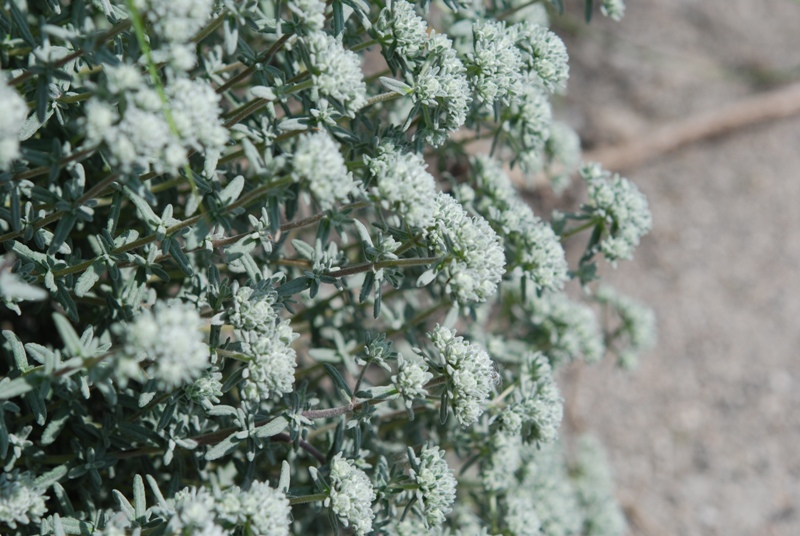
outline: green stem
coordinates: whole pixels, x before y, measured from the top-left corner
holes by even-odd
[[[596,224],[594,220],[590,220],[583,224],[570,230],[563,233],[560,237],[562,241],[572,236],[592,227]]]
[[[363,106],[362,106],[361,110],[380,102],[385,102],[397,99],[404,95],[394,92],[386,92],[374,96],[368,99],[367,103]]]
[[[357,52],[379,43],[376,39],[372,39],[372,40],[365,41],[354,46],[351,49],[352,52]]]
[[[253,65],[247,67],[241,72],[230,79],[215,91],[220,94],[226,91],[252,74],[256,69],[256,65],[268,64],[274,54],[278,52],[287,41],[295,35],[287,33],[282,36],[263,54],[261,55]]]
[[[445,259],[441,257],[421,257],[423,258],[400,259],[390,260],[373,263],[364,263],[352,266],[327,274],[333,277],[339,278],[369,271],[392,267],[401,267],[427,265],[437,263]]]
[[[303,504],[313,502],[323,501],[329,498],[329,494],[315,494],[311,495],[293,497],[289,498],[289,504],[292,505]]]

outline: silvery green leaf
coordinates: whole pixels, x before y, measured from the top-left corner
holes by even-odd
[[[281,466],[281,471],[278,485],[278,489],[284,493],[288,492],[290,485],[290,467],[287,461],[283,459]]]
[[[57,330],[67,350],[71,356],[79,356],[82,351],[82,346],[80,338],[68,320],[60,314],[56,313],[52,315],[52,317]]]
[[[111,491],[121,510],[129,521],[132,522],[136,519],[135,509],[125,497],[125,496],[116,489]]]
[[[134,510],[136,519],[140,519],[145,515],[146,509],[146,498],[144,484],[141,475],[137,474],[134,478],[133,484],[134,500]]]
[[[242,441],[236,437],[237,433],[235,432],[219,443],[213,446],[205,455],[206,460],[210,461],[218,459],[234,451]]]
[[[21,128],[18,136],[20,141],[24,141],[30,138],[45,124],[54,113],[53,109],[49,109],[45,117],[44,121],[40,121],[35,113],[30,115]]]
[[[3,330],[2,333],[11,349],[11,351],[14,357],[15,364],[17,369],[23,372],[30,368],[24,346],[15,333],[9,330]]]
[[[353,222],[360,237],[363,243],[370,247],[374,247],[374,245],[368,229],[357,219],[354,219]]]
[[[388,90],[393,92],[404,96],[413,93],[413,88],[401,81],[392,78],[386,77],[380,77],[379,80],[381,84]]]
[[[30,382],[34,379],[29,376],[25,377],[21,377],[13,379],[5,378],[0,382],[0,400],[6,400],[25,394],[33,389],[33,384]]]
[[[123,186],[123,192],[136,207],[141,217],[148,225],[152,229],[156,229],[160,223],[161,225],[161,220],[155,213],[146,201],[127,186]]]
[[[254,435],[259,438],[264,438],[273,436],[283,431],[288,426],[288,421],[283,417],[277,417],[268,423],[255,429]]]
[[[250,90],[251,95],[256,98],[260,98],[265,100],[272,101],[276,99],[276,96],[274,92],[271,88],[264,86],[253,86]]]
[[[41,440],[41,444],[45,446],[52,444],[64,428],[69,418],[70,413],[68,407],[63,407],[58,409],[55,414],[47,425],[42,433]]]
[[[422,273],[418,278],[416,284],[417,287],[421,287],[426,286],[436,279],[438,272],[433,269],[429,269]]]
[[[68,472],[68,468],[66,464],[56,467],[36,478],[35,483],[37,487],[44,490],[52,486],[62,479]]]
[[[228,183],[224,189],[220,193],[220,198],[225,205],[231,204],[238,199],[245,185],[245,180],[242,175],[238,175]]]
[[[107,265],[102,260],[94,263],[87,268],[79,277],[75,285],[74,290],[75,294],[79,297],[85,296],[94,286],[99,280]]]

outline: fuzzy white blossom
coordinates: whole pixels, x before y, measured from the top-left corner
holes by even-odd
[[[503,492],[513,485],[516,473],[522,465],[522,459],[520,451],[522,447],[522,440],[519,435],[501,432],[490,434],[487,441],[488,453],[481,456],[480,476],[483,486],[486,490],[494,493]]]
[[[141,71],[141,68],[134,65],[123,63],[116,65],[109,65],[104,68],[104,72],[107,80],[107,87],[110,92],[116,95],[122,94],[128,91],[138,89],[144,82],[144,78]]]
[[[515,160],[526,173],[533,174],[540,171],[543,163],[543,151],[546,146],[546,142],[551,135],[552,113],[551,105],[548,97],[538,85],[526,84],[520,95],[515,99],[504,113],[502,127],[511,147],[515,153]]]
[[[613,262],[622,259],[630,259],[641,238],[652,229],[652,218],[646,198],[633,183],[618,175],[603,170],[599,164],[590,164],[581,169],[581,175],[586,183],[589,200],[588,211],[602,222],[603,230],[598,248],[608,260]]]
[[[356,112],[366,104],[366,87],[360,65],[360,57],[355,53],[344,48],[340,39],[335,38],[323,32],[313,32],[305,38],[305,43],[309,53],[311,77],[313,84],[313,92],[312,99],[317,101],[320,96],[337,101],[343,108],[347,116],[354,117]]]
[[[0,103],[2,103],[2,113],[0,113],[0,171],[8,169],[11,163],[20,156],[20,150],[18,134],[28,115],[28,108],[25,101],[14,88],[8,86],[4,79],[4,73],[0,69]]]
[[[295,351],[289,346],[299,335],[293,332],[290,326],[290,320],[276,324],[269,332],[255,332],[243,346],[243,352],[253,358],[247,365],[242,393],[243,397],[254,400],[262,400],[267,399],[271,396],[291,392],[294,381],[294,370],[297,365]]]
[[[487,352],[477,344],[467,342],[453,330],[437,325],[429,337],[438,351],[443,362],[443,372],[447,378],[446,388],[448,392],[449,401],[460,424],[465,427],[475,422],[485,410],[485,403],[491,393],[497,377],[492,361]]]
[[[451,40],[443,34],[432,34],[426,44],[426,59],[419,71],[414,73],[412,99],[414,103],[427,109],[419,131],[423,140],[435,147],[441,145],[448,137],[450,133],[456,131],[464,124],[471,99],[466,69],[453,48]]]
[[[564,251],[559,238],[548,223],[535,216],[530,206],[521,199],[512,185],[511,180],[497,161],[486,156],[479,156],[474,159],[473,183],[481,193],[474,203],[479,212],[491,222],[503,238],[508,265],[517,269],[539,289],[556,290],[562,288],[568,277],[568,268]]]
[[[479,216],[470,216],[456,199],[447,194],[440,192],[435,199],[437,205],[434,214],[435,225],[424,234],[437,253],[444,255],[450,254],[451,258],[445,261],[441,269],[448,281],[447,288],[457,301],[462,303],[473,302],[482,302],[494,294],[505,272],[505,258],[501,240],[485,219]]]
[[[397,374],[392,376],[391,380],[397,390],[403,398],[407,408],[411,407],[415,399],[423,398],[427,395],[427,391],[424,387],[433,377],[424,362],[420,360],[410,360],[399,354],[398,359],[398,369]]]
[[[372,174],[377,180],[376,192],[384,208],[395,210],[403,218],[409,226],[423,228],[431,226],[434,222],[436,189],[434,178],[429,172],[422,156],[416,153],[402,152],[390,146],[383,146],[375,158],[364,158]]]
[[[611,308],[619,318],[620,324],[617,331],[619,336],[625,338],[626,348],[618,349],[620,360],[622,365],[629,368],[635,366],[638,360],[638,354],[642,351],[651,348],[655,345],[657,337],[656,316],[654,311],[647,306],[629,297],[618,292],[610,286],[601,285],[595,293],[595,301]]]
[[[545,355],[540,353],[531,353],[523,357],[519,378],[519,386],[499,417],[502,431],[511,434],[519,434],[524,441],[532,441],[542,444],[555,441],[558,436],[558,430],[563,417],[563,402],[557,385],[552,375],[551,367]]]
[[[600,8],[602,14],[616,21],[620,21],[624,16],[626,7],[624,1],[625,0],[602,0]]]
[[[536,511],[536,504],[530,494],[513,493],[506,496],[506,514],[504,519],[508,529],[513,536],[538,536],[543,533],[541,532],[541,521]]]
[[[545,149],[548,159],[548,167],[547,171],[552,189],[556,195],[562,194],[570,184],[572,175],[577,169],[581,159],[581,143],[578,135],[573,128],[560,121],[555,121],[551,124],[550,135],[545,145]]]
[[[576,462],[571,468],[571,472],[577,492],[578,502],[583,512],[583,533],[587,536],[622,536],[627,533],[627,526],[624,515],[614,494],[613,480],[607,456],[601,444],[592,436],[583,436],[578,440]]]
[[[197,380],[185,387],[186,396],[191,400],[199,403],[205,407],[210,407],[215,403],[219,403],[220,399],[219,397],[223,396],[222,387],[222,373],[215,370],[205,371]]]
[[[147,373],[165,389],[170,389],[184,384],[198,378],[209,365],[209,349],[205,342],[202,330],[204,323],[195,305],[175,300],[158,302],[150,309],[144,309],[132,321],[116,325],[116,329],[124,338],[124,353],[136,362],[147,362]],[[117,373],[126,375],[126,367],[122,365]]]
[[[508,103],[521,92],[523,80],[522,76],[523,68],[521,54],[515,46],[514,34],[507,29],[504,22],[491,20],[478,22],[473,25],[473,51],[467,54],[466,66],[470,84],[480,103],[491,106],[497,101]]]
[[[589,306],[572,300],[564,293],[545,292],[541,297],[529,299],[532,312],[531,319],[544,334],[548,345],[547,354],[554,364],[571,361],[581,356],[588,362],[598,362],[606,351],[601,330],[595,313]]]
[[[183,43],[188,41],[201,29],[211,16],[214,5],[214,0],[134,0],[134,5],[141,14],[152,26],[158,36],[165,40],[177,43]]]
[[[287,3],[288,9],[292,12],[304,31],[308,31],[317,32],[323,29],[325,22],[325,13],[326,3],[321,0],[292,0]]]
[[[277,298],[277,294],[273,289],[265,290],[259,290],[246,286],[235,288],[233,300],[234,310],[228,312],[228,320],[234,328],[245,331],[253,331],[261,333],[266,333],[272,330],[278,318],[278,314],[273,306]]]
[[[163,103],[157,92],[143,84],[125,92],[126,106],[122,117],[113,105],[93,97],[86,104],[86,123],[87,139],[89,143],[105,142],[112,162],[126,172],[132,172],[135,168],[150,169],[159,172],[174,171],[187,162],[189,149],[220,153],[228,139],[228,131],[222,124],[220,117],[219,97],[207,82],[200,80],[195,81],[181,78],[174,81],[165,88],[167,103]],[[113,84],[121,84],[119,80],[112,76]],[[173,118],[171,125],[167,113]]]
[[[216,506],[219,519],[226,524],[238,527],[247,527],[247,533],[253,536],[288,536],[291,520],[291,508],[288,499],[283,492],[277,489],[270,487],[268,483],[255,481],[246,492],[236,485],[224,491]]]
[[[426,524],[431,527],[437,527],[443,523],[447,515],[451,512],[456,496],[456,490],[457,482],[445,459],[445,451],[437,446],[424,445],[418,457],[409,449],[409,460],[411,464],[410,475],[417,488],[414,492],[418,505],[418,509]]]
[[[537,84],[551,92],[564,87],[569,76],[568,56],[566,48],[562,40],[555,33],[544,27],[526,21],[509,27],[514,34],[516,44],[522,55],[524,67],[528,74],[530,81]]]
[[[216,522],[216,515],[215,510],[216,500],[213,494],[204,488],[187,487],[177,492],[172,500],[172,508],[167,527],[171,534],[189,535],[200,534],[204,536],[221,536],[227,533]]]
[[[384,48],[384,53],[407,64],[422,55],[428,38],[427,27],[427,22],[417,14],[414,4],[405,0],[391,0],[380,12],[378,19],[373,28]]]
[[[346,202],[350,195],[359,191],[359,187],[346,166],[338,145],[332,137],[325,131],[320,131],[312,134],[304,134],[299,138],[293,154],[291,176],[295,182],[305,181],[311,193],[322,209],[327,210],[334,207],[336,202]]]
[[[38,524],[47,510],[45,502],[48,498],[36,485],[30,473],[14,470],[0,474],[0,523],[4,524],[12,529],[17,529],[18,525]]]
[[[342,453],[338,453],[330,462],[331,469],[330,476],[331,485],[329,495],[325,502],[325,506],[329,506],[342,524],[346,527],[352,526],[357,535],[362,536],[372,531],[372,523],[374,516],[371,505],[376,498],[376,494],[368,477],[353,461],[342,457]]]

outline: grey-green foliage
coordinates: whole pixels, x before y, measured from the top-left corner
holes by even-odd
[[[561,190],[578,166],[579,141],[567,125],[553,122],[552,93],[565,90],[569,69],[566,47],[546,23],[563,9],[562,2],[444,0],[428,12],[429,2],[166,0],[5,1],[0,9],[0,240],[6,250],[0,272],[4,347],[0,375],[0,531],[24,534],[316,534],[342,530],[357,534],[578,534],[611,519],[613,499],[606,482],[600,498],[581,479],[576,489],[556,441],[563,410],[556,369],[572,360],[598,361],[609,348],[626,365],[652,342],[654,318],[642,306],[605,289],[579,296],[571,279],[590,284],[600,255],[613,262],[629,257],[650,224],[646,201],[630,182],[594,167],[583,168],[590,200],[574,212],[554,217],[532,212],[509,173],[550,177]],[[567,238],[584,231],[590,243],[575,267],[566,262]],[[492,154],[468,156],[465,138],[490,138]],[[621,2],[602,2],[601,12],[620,18]],[[615,314],[608,326],[595,318],[597,304]],[[579,474],[606,478],[590,461]]]

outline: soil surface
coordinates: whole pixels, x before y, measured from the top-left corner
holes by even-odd
[[[606,444],[633,535],[800,535],[800,342],[800,116],[747,128],[664,156],[624,173],[649,197],[655,229],[644,241],[635,260],[605,271],[606,279],[620,290],[654,306],[659,318],[659,344],[631,374],[615,368],[610,361],[567,375],[567,393],[578,383],[574,410],[580,421]],[[800,3],[796,0],[677,0],[651,3],[629,0],[625,18],[619,24],[598,15],[587,28],[576,16],[557,27],[571,54],[571,77],[562,117],[576,127],[590,148],[643,136],[659,125],[724,105],[800,78]]]

